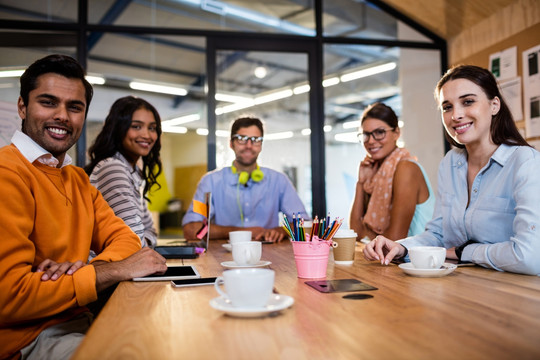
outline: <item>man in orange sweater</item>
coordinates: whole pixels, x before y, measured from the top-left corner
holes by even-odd
[[[15,132],[11,144],[0,149],[0,228],[2,232],[0,243],[0,358],[69,358],[82,339],[92,319],[86,305],[96,300],[99,292],[118,282],[166,270],[165,259],[149,248],[141,249],[140,240],[122,220],[116,216],[98,191],[92,186],[83,170],[71,165],[71,158],[66,153],[80,137],[93,93],[92,87],[84,78],[84,70],[73,58],[60,55],[50,55],[35,62],[22,74],[18,111],[22,121],[22,132]],[[90,264],[86,263],[91,248],[98,254]]]

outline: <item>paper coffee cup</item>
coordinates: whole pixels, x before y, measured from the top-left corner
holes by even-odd
[[[336,264],[348,265],[353,264],[354,260],[356,241],[357,235],[354,230],[350,229],[342,229],[340,228],[333,238],[333,241],[337,243],[337,247],[333,248],[334,260]]]

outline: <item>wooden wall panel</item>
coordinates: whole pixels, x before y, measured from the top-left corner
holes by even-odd
[[[540,34],[535,26],[540,23],[540,0],[519,0],[512,4],[474,25],[466,29],[459,34],[448,41],[449,57],[449,63],[453,64],[466,62],[468,58],[493,47],[500,48],[499,44],[503,43],[508,44],[508,38],[518,42],[516,44],[530,40],[540,40]]]

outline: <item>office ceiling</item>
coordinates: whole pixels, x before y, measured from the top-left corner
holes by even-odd
[[[205,50],[206,46],[204,37],[115,33],[89,33],[88,71],[105,77],[107,82],[96,94],[96,98],[89,114],[89,120],[103,121],[114,98],[124,95],[130,81],[141,80],[164,83],[188,89],[188,96],[166,96],[142,95],[157,106],[164,120],[204,113],[204,91],[206,67]],[[300,35],[313,34],[315,28],[312,0],[245,0],[229,1],[207,0],[89,0],[89,24],[127,26],[151,26],[204,30]],[[217,91],[223,95],[241,96],[255,103],[264,96],[279,91],[297,89],[307,81],[307,56],[302,54],[261,52],[227,52],[218,52],[216,62],[218,74]],[[385,0],[388,4],[442,38],[448,39],[516,0]],[[413,39],[399,37],[397,20],[364,0],[323,0],[323,24],[325,35],[339,37],[360,37],[370,39],[432,41],[417,33]],[[377,100],[386,101],[400,113],[398,68],[378,74],[325,88],[327,123],[344,122],[357,116],[366,105]],[[326,79],[335,79],[349,73],[395,62],[399,68],[399,49],[391,46],[326,45],[325,49],[324,70]],[[0,0],[0,19],[58,22],[77,20],[77,2],[68,0]],[[307,93],[302,93],[271,102],[257,108],[260,116],[266,119],[273,118],[276,130],[297,130],[308,125]],[[0,57],[0,67],[16,65],[13,59],[24,58],[22,49],[13,49],[11,59]],[[241,108],[223,117],[224,121],[241,113],[249,112],[249,108]],[[268,74],[262,78],[255,77],[254,70],[258,67],[264,67]],[[238,104],[229,100],[218,100],[218,109]],[[181,125],[191,129],[201,126],[201,121]],[[30,41],[26,35],[12,42]],[[49,46],[43,52],[55,51],[55,47]]]

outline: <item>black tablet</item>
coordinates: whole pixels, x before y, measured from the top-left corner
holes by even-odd
[[[177,279],[191,279],[200,278],[200,275],[194,266],[170,266],[164,274],[157,274],[149,275],[144,277],[134,278],[133,281],[169,281]]]
[[[190,259],[197,258],[198,254],[195,246],[156,246],[154,250],[167,259]]]

